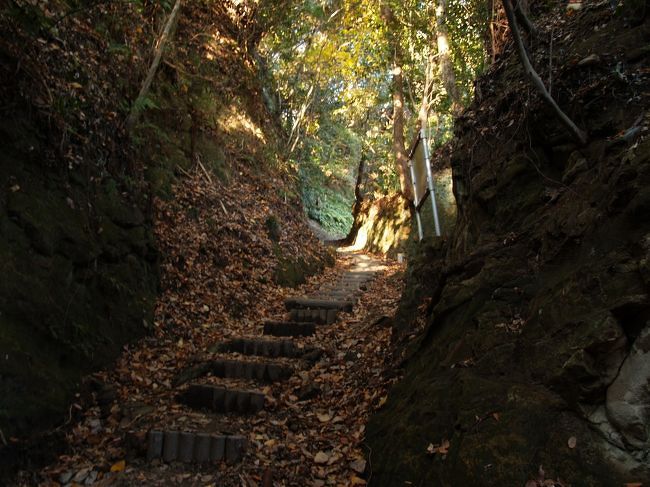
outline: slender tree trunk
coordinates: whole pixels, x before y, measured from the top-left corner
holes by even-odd
[[[172,29],[176,21],[181,6],[182,0],[177,0],[166,22],[165,26],[161,35],[157,42],[153,60],[139,93],[131,109],[127,122],[127,127],[132,128],[139,116],[139,108],[142,102],[147,96],[154,78],[159,67],[166,44],[171,35]]]
[[[446,0],[438,0],[436,11],[436,33],[438,53],[438,58],[440,69],[440,76],[452,106],[452,112],[455,116],[460,112],[461,106],[461,101],[452,62],[449,46],[449,38],[446,23]]]
[[[358,167],[358,171],[355,186],[355,201],[352,212],[353,220],[352,226],[348,234],[342,242],[346,245],[351,245],[356,239],[359,229],[360,224],[359,220],[359,216],[363,203],[364,198],[362,189],[363,179],[365,171],[366,156],[365,152],[363,152],[360,159]]]
[[[543,100],[551,107],[560,121],[580,144],[585,145],[587,141],[587,137],[586,133],[576,126],[574,122],[565,114],[555,101],[547,90],[538,74],[533,67],[528,57],[515,17],[514,9],[511,0],[503,0],[503,4],[507,15],[508,21],[521,63],[522,62],[525,71],[531,82],[541,95]]]
[[[487,0],[487,9],[490,15],[484,36],[484,42],[486,57],[486,62],[494,63],[496,58],[496,50],[495,27],[496,16],[495,9],[495,4],[494,0]]]
[[[393,116],[393,151],[395,159],[396,170],[398,174],[402,193],[406,199],[413,202],[413,193],[409,176],[408,161],[408,156],[406,152],[404,132],[405,127],[404,106],[404,83],[402,67],[403,61],[402,51],[399,38],[397,34],[399,27],[391,8],[387,2],[382,3],[382,17],[387,27],[389,44],[393,53],[392,86]]]
[[[309,89],[305,100],[301,106],[300,110],[293,123],[291,131],[289,137],[287,141],[287,146],[289,150],[288,154],[292,154],[296,147],[300,139],[300,126],[314,98],[312,96],[315,88],[315,84],[312,84]]]
[[[432,53],[430,51],[425,71],[425,80],[422,97],[418,114],[418,125],[420,129],[426,129],[428,125],[428,116],[431,100],[431,94],[433,59]]]
[[[405,127],[403,74],[401,64],[401,55],[396,51],[393,73],[393,150],[399,177],[401,190],[406,198],[412,201],[413,197],[411,187],[410,179],[408,175],[408,156],[406,152],[404,132]]]

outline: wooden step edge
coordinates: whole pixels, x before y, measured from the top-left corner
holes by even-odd
[[[331,309],[351,312],[355,303],[345,300],[317,300],[305,298],[289,298],[285,300],[285,307],[287,310],[298,309]]]
[[[166,463],[174,462],[189,463],[218,463],[225,462],[229,464],[239,463],[244,457],[247,446],[247,441],[245,437],[240,435],[220,435],[196,432],[167,431],[152,429],[147,432],[145,449],[147,461],[161,460]]]
[[[231,413],[251,415],[256,414],[264,409],[266,403],[265,399],[266,397],[263,392],[254,390],[234,389],[210,384],[191,384],[188,388],[177,396],[177,401],[194,409],[205,409],[217,413]]]

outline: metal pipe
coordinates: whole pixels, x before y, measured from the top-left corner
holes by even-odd
[[[430,165],[430,159],[427,140],[426,135],[423,128],[420,135],[421,141],[424,145],[423,146],[425,157],[425,162],[427,173],[427,177],[433,212],[436,235],[440,238],[441,234],[438,212],[435,195],[433,175]]]

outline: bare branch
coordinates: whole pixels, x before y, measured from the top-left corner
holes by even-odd
[[[510,0],[503,0],[503,4],[507,15],[508,21],[520,60],[524,67],[525,72],[539,92],[546,103],[554,110],[555,114],[580,144],[585,145],[587,141],[587,137],[586,133],[576,126],[574,122],[567,116],[557,104],[545,87],[543,82],[533,67],[526,52],[523,42],[515,17],[513,6]]]
[[[147,75],[136,100],[133,105],[127,121],[127,127],[131,128],[137,121],[139,114],[138,108],[140,104],[139,102],[146,98],[150,89],[152,83],[161,61],[165,46],[170,36],[171,31],[179,12],[182,0],[177,0],[168,18],[162,34],[158,41],[153,60]]]
[[[530,35],[535,36],[538,34],[538,30],[536,26],[532,23],[523,8],[522,4],[522,0],[518,0],[516,4],[514,9],[517,20],[521,23],[523,27]]]

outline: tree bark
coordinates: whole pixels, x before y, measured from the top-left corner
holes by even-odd
[[[404,132],[405,125],[404,110],[403,75],[400,56],[396,53],[393,74],[393,150],[399,177],[401,190],[407,199],[413,200],[410,179],[408,176],[408,156],[406,152]]]
[[[171,35],[171,31],[177,19],[182,0],[177,0],[167,20],[161,36],[158,40],[154,55],[154,57],[140,91],[135,101],[132,106],[131,111],[127,120],[127,126],[130,130],[137,121],[140,113],[138,108],[147,96],[154,78],[159,67],[166,44]]]
[[[431,90],[433,79],[433,59],[432,50],[430,50],[425,71],[425,80],[422,97],[418,114],[418,128],[427,130],[428,125],[428,117],[431,101]]]
[[[362,190],[363,178],[365,172],[366,154],[363,152],[360,159],[358,167],[358,171],[356,180],[354,194],[355,192],[355,201],[352,212],[353,220],[352,226],[347,236],[343,239],[342,244],[347,245],[351,245],[355,240],[358,233],[360,224],[359,220],[359,216],[363,203],[364,198]]]
[[[406,199],[413,202],[413,193],[409,176],[408,161],[408,157],[405,146],[405,142],[404,131],[405,127],[404,110],[404,84],[402,67],[403,61],[402,50],[397,32],[398,26],[394,14],[386,1],[382,5],[382,16],[387,26],[390,47],[393,53],[393,62],[392,77],[393,83],[392,90],[393,112],[393,151],[395,159],[395,164],[399,179],[401,191]]]
[[[496,59],[496,42],[495,23],[497,19],[497,14],[495,10],[495,0],[487,0],[487,9],[490,15],[488,24],[487,24],[483,40],[486,56],[486,63],[494,63]]]
[[[452,62],[449,46],[449,38],[446,23],[446,0],[438,0],[436,11],[436,33],[438,54],[438,58],[440,69],[440,76],[448,96],[451,102],[452,112],[455,116],[461,111],[461,101]]]
[[[560,121],[569,131],[572,135],[581,145],[585,145],[587,141],[587,137],[586,133],[576,126],[574,122],[567,116],[557,104],[545,87],[541,79],[533,67],[528,57],[515,17],[514,9],[511,0],[503,0],[503,4],[505,9],[509,24],[519,57],[524,67],[525,72],[546,103],[551,107]]]

